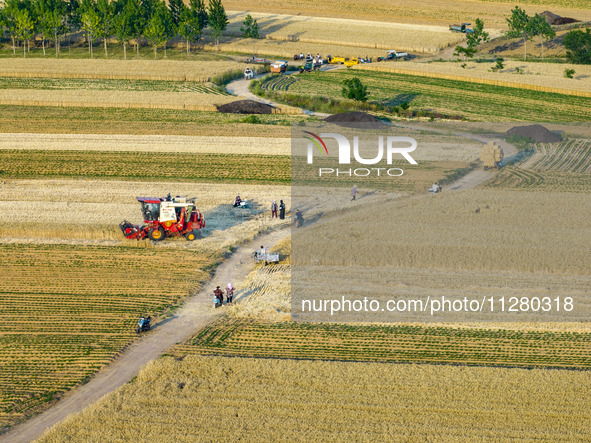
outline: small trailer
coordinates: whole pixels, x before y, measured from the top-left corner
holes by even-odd
[[[279,257],[279,253],[272,253],[265,251],[258,250],[254,252],[254,257],[255,263],[261,263],[261,262],[265,263],[265,265],[269,263],[278,263],[280,258]]]

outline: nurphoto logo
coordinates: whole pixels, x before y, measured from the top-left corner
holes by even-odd
[[[315,145],[324,156],[329,156],[329,151],[325,139],[330,138],[335,140],[338,145],[338,165],[350,165],[352,161],[352,153],[355,162],[361,165],[375,165],[383,161],[385,156],[387,165],[392,165],[394,155],[400,155],[412,165],[418,164],[410,154],[417,148],[417,142],[414,138],[399,136],[378,136],[377,141],[377,154],[371,158],[364,158],[360,152],[359,136],[353,136],[352,145],[348,138],[341,134],[335,133],[322,133],[318,135],[305,130],[304,138],[308,140],[307,153],[307,164],[313,164]],[[358,168],[354,169],[326,168],[319,168],[319,176],[334,175],[353,175],[361,177],[372,175],[402,176],[404,172],[401,168]]]

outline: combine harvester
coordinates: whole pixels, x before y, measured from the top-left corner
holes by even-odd
[[[453,32],[464,33],[468,34],[474,32],[474,30],[468,27],[469,25],[470,27],[471,23],[463,23],[459,25],[457,24],[451,25],[449,26],[449,30]]]
[[[122,222],[119,226],[124,236],[128,239],[135,239],[140,240],[148,238],[154,241],[161,241],[168,237],[184,236],[189,241],[195,240],[199,234],[199,230],[205,227],[205,221],[203,215],[195,206],[194,199],[187,199],[183,197],[177,197],[171,200],[170,195],[167,198],[137,197],[138,202],[140,202],[142,212],[144,219],[144,225],[140,226],[132,224],[126,220]]]

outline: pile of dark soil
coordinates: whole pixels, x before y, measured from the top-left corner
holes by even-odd
[[[517,126],[510,129],[506,132],[507,136],[515,135],[529,139],[536,143],[554,143],[562,141],[562,137],[550,131],[542,125],[529,125],[527,126]]]
[[[346,127],[364,129],[383,129],[386,125],[375,116],[359,111],[350,112],[335,114],[324,119],[326,122]]]
[[[218,106],[217,107],[218,112],[226,113],[247,114],[269,114],[273,113],[274,107],[270,105],[262,103],[252,100],[241,100]]]
[[[549,11],[545,11],[541,13],[541,14],[549,25],[560,25],[572,23],[579,22],[579,20],[567,17],[562,17]]]

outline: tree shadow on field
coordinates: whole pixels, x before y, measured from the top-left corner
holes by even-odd
[[[248,199],[249,209],[236,208],[231,204],[220,205],[211,210],[203,212],[206,223],[206,227],[200,230],[201,238],[207,237],[217,230],[226,230],[239,225],[247,221],[253,217],[264,212],[263,207],[255,201],[249,200]]]
[[[393,98],[377,101],[376,102],[386,107],[394,107],[402,105],[404,103],[409,103],[421,95],[418,93],[409,93],[407,94],[398,94]]]

